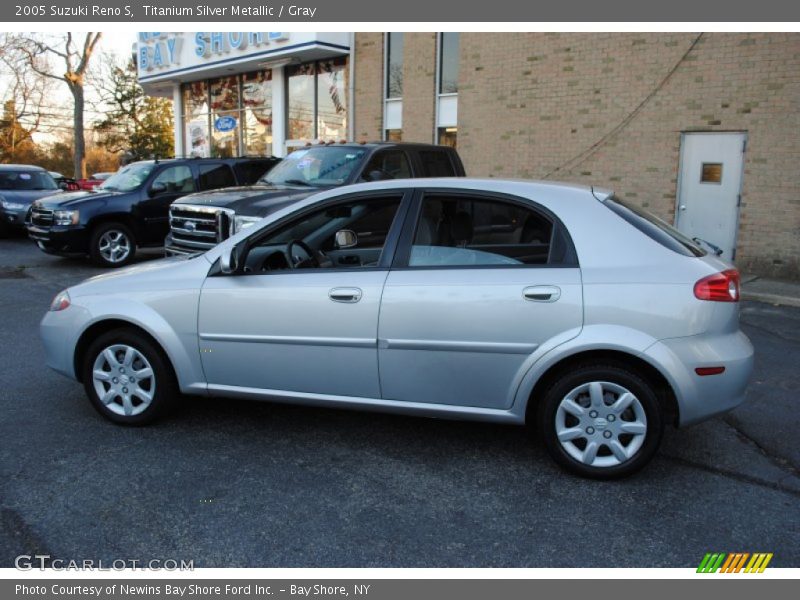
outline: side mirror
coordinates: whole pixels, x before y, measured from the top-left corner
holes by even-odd
[[[236,245],[222,253],[220,257],[220,270],[223,274],[228,275],[235,274],[238,270],[238,258],[239,254],[238,249],[238,245]]]
[[[167,187],[165,183],[159,182],[153,183],[148,192],[150,197],[154,197],[167,191]]]
[[[338,249],[342,249],[354,247],[357,245],[358,241],[357,234],[351,230],[338,230],[335,235],[335,244]]]

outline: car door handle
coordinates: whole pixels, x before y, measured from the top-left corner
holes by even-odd
[[[561,292],[560,288],[556,286],[542,285],[526,287],[523,291],[523,297],[525,300],[541,302],[555,302],[560,298]]]
[[[362,298],[362,290],[358,288],[334,288],[329,291],[329,297],[333,302],[352,303],[356,303]]]

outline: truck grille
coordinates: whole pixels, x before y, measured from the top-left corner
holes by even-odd
[[[31,210],[30,216],[30,220],[33,225],[48,227],[52,226],[54,219],[52,210],[45,209],[34,205]]]
[[[230,236],[233,211],[212,207],[175,204],[170,207],[170,227],[173,245],[191,252],[202,252],[209,249]]]

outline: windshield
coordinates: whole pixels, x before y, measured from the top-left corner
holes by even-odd
[[[707,253],[691,239],[664,221],[647,211],[629,202],[620,199],[615,196],[611,196],[603,202],[606,206],[640,231],[667,248],[684,255],[698,257],[703,256]]]
[[[55,181],[49,173],[42,171],[10,171],[4,170],[0,172],[0,190],[18,190],[22,191],[39,190],[55,190],[59,189]]]
[[[104,181],[105,182],[95,189],[109,191],[129,192],[139,188],[146,180],[154,168],[154,164],[131,164],[121,169],[116,173]]]
[[[258,183],[270,185],[281,184],[307,186],[338,186],[346,183],[361,163],[367,153],[367,149],[347,147],[322,146],[298,150],[292,153],[260,179]]]

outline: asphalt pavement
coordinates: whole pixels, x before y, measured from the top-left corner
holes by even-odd
[[[742,326],[756,347],[756,373],[745,404],[724,417],[683,430],[668,430],[660,453],[643,472],[627,480],[607,483],[579,479],[561,472],[524,428],[341,411],[222,399],[186,398],[172,416],[148,428],[123,428],[104,421],[90,406],[80,385],[46,369],[37,327],[53,296],[62,288],[101,271],[83,260],[49,257],[22,237],[0,241],[0,567],[10,567],[19,554],[44,554],[67,560],[193,560],[195,567],[626,567],[696,566],[706,552],[774,552],[771,566],[800,567],[800,359],[800,309],[752,302],[742,303]]]

